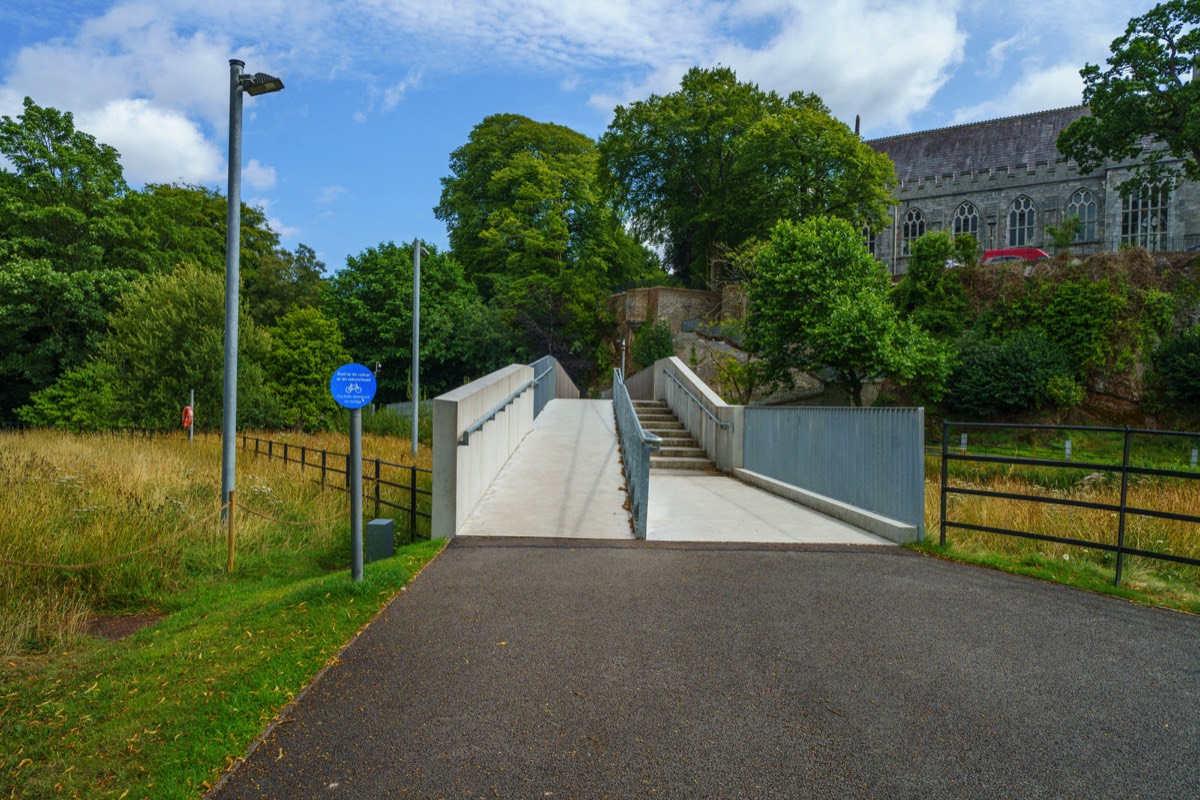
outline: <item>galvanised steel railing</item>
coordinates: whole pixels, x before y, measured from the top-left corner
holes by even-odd
[[[535,385],[533,414],[536,419],[551,399],[579,399],[580,395],[579,390],[554,356],[545,356],[529,364],[533,369]]]
[[[636,538],[645,539],[649,488],[650,453],[660,450],[662,439],[644,430],[638,419],[619,369],[613,369],[613,404],[623,459],[626,487],[630,500]]]
[[[943,425],[941,459],[940,544],[946,546],[946,528],[957,528],[1097,549],[1115,554],[1115,586],[1121,583],[1123,555],[1131,555],[1200,567],[1200,559],[1131,547],[1126,544],[1127,519],[1130,515],[1200,524],[1200,516],[1130,506],[1128,502],[1129,479],[1131,475],[1192,480],[1200,480],[1200,472],[1175,469],[1132,466],[1129,461],[1132,436],[1167,437],[1184,437],[1200,441],[1200,433],[1097,427],[1041,425],[1012,425],[997,423],[961,423],[946,421]],[[1118,524],[1115,544],[1004,528],[951,521],[948,517],[948,498],[951,494],[996,498],[1106,511],[1116,515]],[[949,486],[949,461],[1003,464],[1014,466],[1082,469],[1097,472],[1119,474],[1121,482],[1119,504],[1092,502],[1061,497],[1033,495]],[[1122,434],[1123,456],[1120,464],[994,455],[970,455],[951,451],[948,445],[950,428],[1027,430]]]
[[[719,427],[728,430],[733,430],[733,424],[730,422],[722,421],[703,403],[670,371],[667,370],[662,373],[684,391],[693,403]]]
[[[924,535],[924,466],[923,459],[924,421],[923,408],[746,407],[743,425],[744,468],[792,485],[916,527]]]

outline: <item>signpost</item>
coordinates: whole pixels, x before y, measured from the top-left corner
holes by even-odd
[[[338,368],[330,379],[330,392],[336,403],[350,410],[350,452],[347,467],[350,479],[351,517],[352,580],[359,583],[363,576],[362,475],[362,432],[361,409],[371,402],[376,392],[375,376],[367,367],[353,362]]]

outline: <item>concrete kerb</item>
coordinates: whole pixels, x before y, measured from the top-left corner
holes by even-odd
[[[921,541],[921,531],[916,527],[777,480],[743,468],[735,468],[732,474],[744,482],[857,527],[881,537],[900,544]]]

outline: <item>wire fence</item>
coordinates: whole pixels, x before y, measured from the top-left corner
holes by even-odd
[[[429,538],[431,525],[432,490],[432,471],[412,465],[397,464],[377,458],[363,458],[363,501],[374,504],[374,517],[379,518],[385,509],[401,513],[407,522],[407,542],[419,538]],[[257,456],[299,466],[301,473],[313,472],[311,480],[323,487],[350,492],[349,454],[241,434],[242,450],[251,451]]]

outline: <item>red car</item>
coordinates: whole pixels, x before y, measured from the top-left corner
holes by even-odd
[[[997,249],[985,251],[981,263],[985,265],[1021,261],[1036,261],[1049,258],[1048,254],[1040,248],[1024,247],[1015,248]]]

